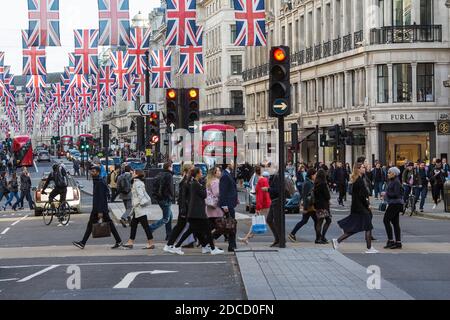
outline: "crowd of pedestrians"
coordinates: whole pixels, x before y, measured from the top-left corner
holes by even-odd
[[[35,205],[31,194],[32,184],[31,180],[30,175],[26,167],[23,167],[19,175],[15,171],[11,173],[4,171],[0,171],[0,203],[4,197],[6,201],[1,207],[1,209],[6,210],[10,207],[15,211],[24,209],[24,200],[27,200],[28,204],[30,210],[34,210]]]

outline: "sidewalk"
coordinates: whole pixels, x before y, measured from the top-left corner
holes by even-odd
[[[237,258],[248,300],[409,300],[414,298],[382,278],[380,290],[370,290],[367,285],[368,279],[371,275],[365,268],[336,251],[332,249],[312,248],[289,248],[291,249],[273,250],[235,251]]]

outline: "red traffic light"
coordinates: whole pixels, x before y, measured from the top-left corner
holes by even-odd
[[[170,99],[175,99],[177,95],[175,90],[173,89],[171,89],[167,91],[167,97]]]
[[[159,117],[157,113],[151,113],[151,118],[155,120],[157,120]]]
[[[280,48],[278,48],[274,50],[273,55],[274,59],[279,62],[282,62],[286,60],[287,56],[287,55],[284,49]]]

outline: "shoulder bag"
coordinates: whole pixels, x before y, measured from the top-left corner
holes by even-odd
[[[236,234],[237,226],[237,220],[231,217],[230,217],[228,213],[224,213],[226,214],[221,218],[216,219],[215,222],[215,232],[223,235],[232,235]]]
[[[102,238],[111,237],[111,229],[110,222],[104,222],[103,219],[103,215],[104,214],[100,213],[98,214],[99,220],[97,223],[93,224],[92,231],[92,237],[95,238]]]

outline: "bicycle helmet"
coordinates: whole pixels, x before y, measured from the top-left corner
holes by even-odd
[[[59,170],[58,169],[59,165],[58,164],[54,164],[52,167],[53,171]]]

